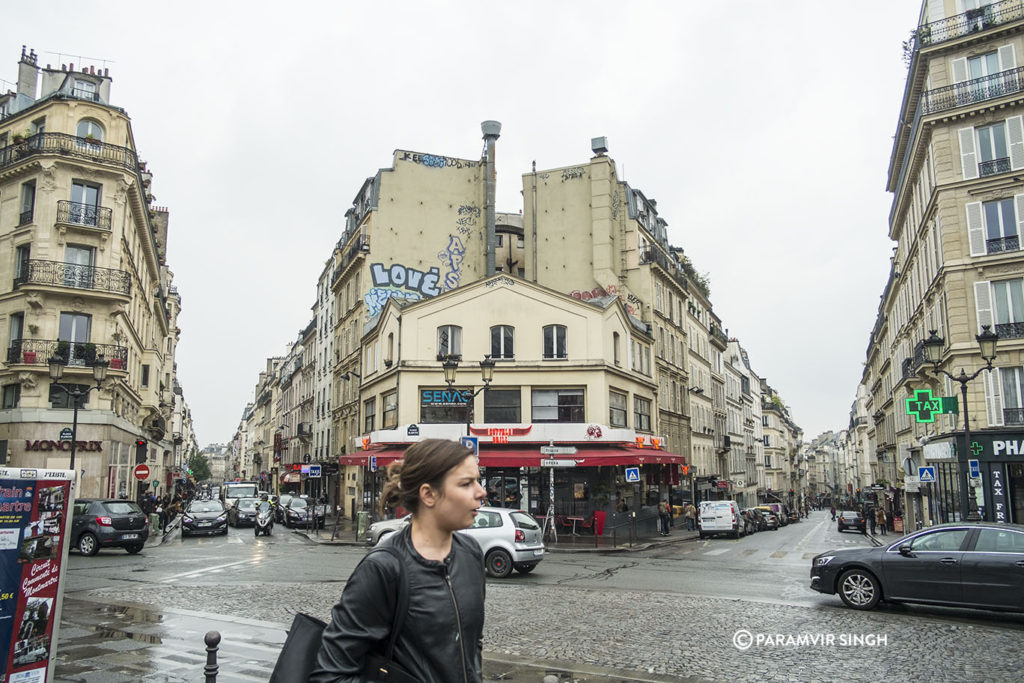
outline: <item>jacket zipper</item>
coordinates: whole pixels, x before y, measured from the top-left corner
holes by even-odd
[[[468,683],[468,673],[466,667],[466,655],[464,647],[464,636],[462,632],[461,620],[457,602],[452,585],[447,566],[445,568],[445,579],[453,605],[455,609],[455,613],[457,624],[459,644],[460,645],[461,659],[464,683]]]

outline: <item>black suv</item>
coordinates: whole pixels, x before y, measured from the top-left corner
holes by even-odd
[[[128,552],[134,554],[142,550],[149,534],[149,523],[148,518],[134,501],[115,499],[77,499],[74,505],[70,543],[84,555],[94,555],[102,548],[123,548]]]

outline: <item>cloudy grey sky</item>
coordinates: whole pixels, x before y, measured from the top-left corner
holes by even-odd
[[[156,203],[171,210],[168,259],[183,299],[178,369],[201,445],[230,439],[267,356],[280,355],[310,319],[317,277],[344,225],[343,216],[364,179],[389,164],[396,148],[474,159],[481,153],[480,121],[494,118],[504,125],[498,148],[498,210],[519,211],[521,176],[535,159],[541,170],[588,160],[591,137],[605,135],[621,176],[657,202],[671,237],[711,279],[713,308],[750,354],[753,368],[781,393],[807,437],[845,426],[889,265],[887,167],[906,71],[900,46],[916,22],[921,0],[758,0],[643,2],[190,2],[54,1],[8,7],[0,40],[0,78],[14,82],[22,43],[38,51],[41,63],[107,66],[113,78],[112,101],[131,115],[140,155],[154,173]]]

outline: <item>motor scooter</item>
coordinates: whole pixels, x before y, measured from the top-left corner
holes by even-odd
[[[268,536],[272,535],[272,531],[274,522],[273,517],[273,512],[269,502],[264,501],[259,504],[254,521],[254,536],[257,537],[262,533]]]

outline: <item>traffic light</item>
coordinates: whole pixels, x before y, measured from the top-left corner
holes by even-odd
[[[789,491],[789,492],[791,495],[795,493],[795,491],[792,487]]]
[[[135,441],[136,452],[135,457],[135,461],[137,464],[146,462],[147,458],[147,440],[139,439]]]

